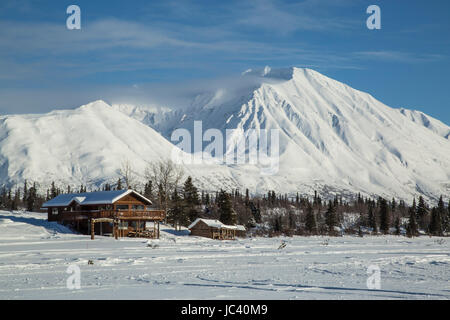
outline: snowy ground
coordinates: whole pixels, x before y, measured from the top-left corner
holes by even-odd
[[[126,239],[116,240],[106,237],[98,237],[92,242],[89,236],[72,234],[69,230],[55,223],[46,222],[44,214],[19,212],[13,213],[0,211],[0,299],[239,299],[450,299],[450,239],[422,237],[413,239],[393,236],[379,237],[341,237],[337,238],[317,237],[265,238],[241,239],[234,241],[218,241],[178,234],[168,227],[162,227],[161,240],[148,242],[144,239]],[[71,264],[79,265],[81,272],[81,289],[67,290],[66,282],[70,274],[65,272]],[[371,265],[377,265],[381,271],[381,286],[379,290],[367,288],[367,268]],[[278,249],[283,240],[287,242],[286,248]]]

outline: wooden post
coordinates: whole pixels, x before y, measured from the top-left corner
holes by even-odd
[[[114,236],[117,241],[118,238],[118,221],[116,220],[114,220],[113,226],[113,230]]]
[[[93,219],[91,219],[91,240],[94,240],[95,228],[95,220]]]
[[[157,233],[158,231],[158,240],[160,237],[160,223],[158,220],[158,228]]]

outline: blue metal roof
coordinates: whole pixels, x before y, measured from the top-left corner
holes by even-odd
[[[78,202],[81,205],[109,204],[111,204],[128,194],[133,193],[144,200],[150,204],[152,204],[151,201],[146,198],[133,190],[129,189],[130,190],[119,190],[105,191],[91,192],[81,193],[61,194],[43,204],[43,208],[52,207],[62,207],[67,206],[74,201]]]

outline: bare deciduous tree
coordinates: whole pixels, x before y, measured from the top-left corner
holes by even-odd
[[[125,184],[127,189],[131,189],[132,188],[134,183],[135,183],[134,178],[134,176],[131,164],[129,160],[127,159],[122,162],[120,170],[120,174]]]
[[[145,171],[145,175],[147,179],[152,181],[160,194],[159,195],[160,207],[167,212],[168,204],[168,200],[170,196],[173,192],[179,186],[180,182],[184,175],[184,171],[182,167],[176,164],[171,160],[167,159],[168,160],[161,160],[157,162],[151,163],[148,165]]]

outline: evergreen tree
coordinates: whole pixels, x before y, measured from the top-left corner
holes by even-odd
[[[444,224],[443,229],[444,227],[445,232],[450,232],[450,199],[448,205],[447,209],[447,213],[445,215]]]
[[[431,220],[429,228],[429,231],[430,235],[438,236],[442,236],[443,234],[443,230],[442,226],[441,215],[439,211],[439,209],[434,207],[431,211]]]
[[[281,232],[282,230],[282,222],[281,217],[282,216],[278,215],[274,218],[273,223],[273,231],[277,232]]]
[[[175,228],[180,228],[181,225],[187,225],[188,221],[188,219],[183,210],[183,201],[181,197],[179,196],[178,192],[175,187],[175,189],[171,197],[171,200],[167,215],[168,215],[168,220],[172,223]]]
[[[305,225],[306,231],[310,233],[311,234],[317,234],[317,224],[315,215],[313,211],[313,209],[310,203],[309,202],[306,211],[306,218]]]
[[[27,199],[27,211],[33,211],[35,208],[36,203],[37,199],[37,192],[36,187],[34,184],[33,187],[30,188],[28,192]]]
[[[428,216],[427,218],[428,213],[428,209],[422,196],[419,196],[417,208],[417,221],[420,228],[425,229],[427,228],[428,222],[427,224]]]
[[[17,189],[14,196],[11,201],[10,204],[10,209],[11,211],[16,210],[18,209],[18,205],[20,197],[20,194],[19,189]]]
[[[395,198],[392,198],[391,205],[391,210],[394,215],[395,213],[397,208],[397,204],[396,203]]]
[[[395,233],[396,235],[400,235],[401,232],[400,227],[400,218],[397,216],[395,220]]]
[[[144,189],[144,196],[147,198],[151,200],[153,200],[153,184],[151,180],[150,180],[145,184]]]
[[[122,190],[123,186],[122,188],[122,183],[121,178],[118,178],[118,180],[116,190]]]
[[[24,188],[23,199],[22,198],[23,203],[25,203],[27,198],[28,190],[27,184],[27,180],[25,179],[24,183],[24,187],[22,188]]]
[[[443,236],[443,233],[445,229],[444,226],[446,222],[445,220],[447,211],[445,208],[442,195],[441,194],[438,204],[437,208],[433,208],[430,226],[430,233],[437,236]]]
[[[368,219],[369,227],[372,228],[372,232],[376,234],[378,231],[376,217],[374,211],[374,206],[373,202],[369,202],[368,209]]]
[[[384,234],[388,234],[389,232],[390,222],[390,218],[388,206],[387,202],[385,199],[381,198],[380,201],[380,229]]]
[[[232,204],[230,195],[223,190],[221,189],[218,196],[217,202],[219,210],[220,217],[219,219],[222,223],[230,225],[235,225],[237,221],[237,216],[235,212],[232,207]]]
[[[184,198],[183,205],[185,214],[188,218],[190,222],[191,222],[198,218],[200,213],[198,207],[200,205],[200,201],[197,188],[193,184],[191,176],[190,175],[186,180],[184,184],[183,192]]]
[[[54,181],[53,180],[51,184],[50,193],[51,199],[55,198],[57,195],[57,189],[56,189]]]
[[[1,198],[0,203],[2,208],[7,208],[7,191],[5,186],[2,187]]]
[[[330,200],[328,206],[328,208],[325,214],[325,222],[328,228],[328,230],[330,233],[334,232],[334,228],[337,224],[336,209],[335,207]]]
[[[413,205],[413,206],[409,208],[409,221],[407,227],[407,235],[410,237],[418,236],[419,235],[418,231],[418,227],[416,219],[416,203],[414,198]]]

